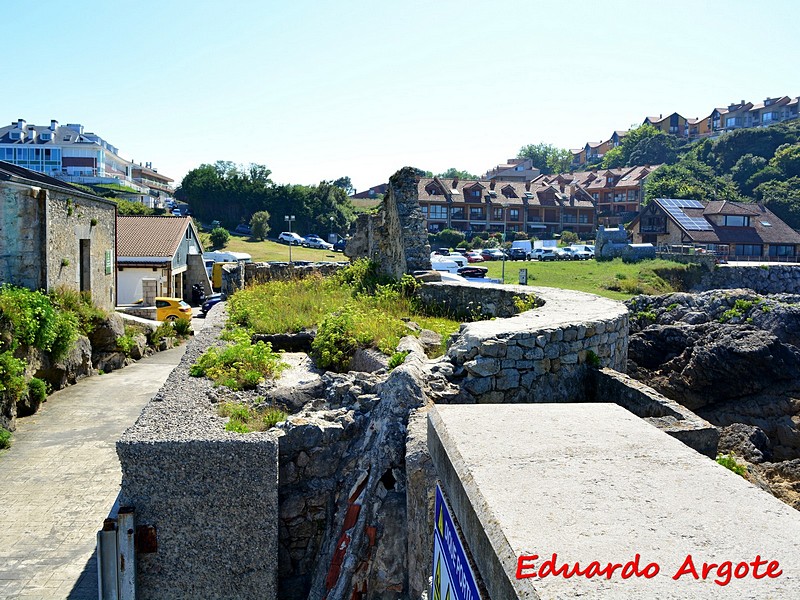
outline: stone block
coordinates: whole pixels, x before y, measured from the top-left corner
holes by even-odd
[[[467,362],[463,365],[469,373],[475,376],[481,377],[485,377],[497,374],[501,369],[500,361],[494,358],[479,357],[475,359]]]

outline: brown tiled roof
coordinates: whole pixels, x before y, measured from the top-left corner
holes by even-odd
[[[185,234],[186,228],[192,226],[191,217],[155,216],[117,216],[117,255],[121,257],[158,257],[169,258],[173,257]]]
[[[757,205],[750,205],[741,203],[725,201],[709,201],[703,212],[704,215],[716,214],[725,215],[744,215],[746,216],[759,215],[760,211]]]

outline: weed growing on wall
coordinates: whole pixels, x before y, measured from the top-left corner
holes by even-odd
[[[747,467],[738,463],[733,452],[730,452],[726,455],[718,454],[716,458],[716,462],[737,474],[745,478],[747,471]]]
[[[0,428],[0,449],[4,449],[10,447],[11,443],[11,432],[4,428]]]
[[[245,404],[228,402],[220,405],[218,409],[218,415],[230,418],[225,426],[225,430],[237,433],[248,433],[256,431],[264,431],[285,420],[288,415],[284,412],[271,406],[265,408],[259,407],[251,407]]]
[[[248,334],[243,331],[233,342],[222,348],[213,347],[200,356],[197,361],[190,369],[190,375],[197,377],[206,376],[218,385],[222,385],[235,390],[248,389],[253,389],[267,378],[277,377],[288,366],[282,359],[280,353],[273,352],[270,344],[259,341],[253,344]]]

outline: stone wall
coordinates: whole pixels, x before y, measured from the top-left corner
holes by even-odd
[[[792,293],[800,293],[800,266],[796,265],[772,264],[771,265],[743,266],[719,265],[702,278],[701,282],[691,290],[697,292],[715,289],[737,289],[741,288],[750,289],[761,294]]]
[[[134,507],[136,526],[153,525],[157,533],[157,552],[137,555],[137,597],[142,599],[201,598],[276,598],[278,522],[278,434],[275,430],[244,435],[224,431],[225,419],[217,415],[210,397],[212,386],[208,379],[188,377],[188,368],[208,346],[216,341],[222,324],[210,316],[210,322],[189,344],[182,360],[133,426],[127,430],[117,445],[123,475],[119,501],[121,505]]]
[[[604,368],[590,371],[587,400],[598,402],[611,402],[619,405],[701,453],[712,458],[716,456],[720,432],[711,424],[676,402],[667,398],[648,386],[612,369]]]
[[[520,301],[538,306],[543,305],[543,301],[537,298],[535,293],[526,287],[514,286],[492,286],[476,284],[444,283],[436,283],[432,282],[423,284],[417,291],[418,298],[429,307],[444,310],[451,314],[457,315],[462,317],[479,315],[483,317],[499,317],[504,318],[512,316],[520,312],[518,305]]]
[[[345,250],[346,255],[353,259],[368,258],[377,262],[381,272],[398,279],[404,274],[419,270],[431,270],[430,250],[424,216],[419,205],[417,185],[419,177],[415,169],[406,166],[394,174],[389,180],[388,191],[384,198],[377,215],[369,215],[360,217],[356,224],[356,229]]]
[[[84,268],[88,267],[92,298],[97,305],[107,310],[113,309],[115,301],[116,208],[114,203],[87,195],[81,192],[70,193],[4,182],[0,188],[0,253],[2,257],[2,281],[31,289],[51,289],[62,285],[74,289],[81,289],[81,239],[89,245],[90,257]],[[108,274],[105,267],[106,251],[110,251],[111,267]]]
[[[539,307],[509,318],[465,323],[452,339],[446,356],[453,366],[449,380],[459,386],[478,402],[579,402],[585,395],[585,375],[587,363],[624,371],[627,358],[628,312],[622,303],[584,293],[554,288],[535,288],[520,286],[504,286],[511,293],[523,296],[534,294]],[[478,284],[461,285],[459,297],[476,305],[481,304],[491,288]],[[445,294],[448,286],[444,284],[426,284],[431,290],[440,285]]]

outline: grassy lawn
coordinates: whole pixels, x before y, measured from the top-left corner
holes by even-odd
[[[289,246],[271,241],[255,241],[246,236],[232,235],[224,250],[249,253],[254,262],[279,261],[289,261]],[[340,252],[336,252],[292,246],[292,261],[344,261],[349,260]],[[204,248],[211,249],[208,233],[202,233],[201,238]]]
[[[624,300],[641,293],[650,294],[661,294],[677,291],[678,286],[675,280],[687,271],[686,265],[662,260],[643,261],[639,263],[625,264],[620,258],[612,261],[559,261],[551,262],[529,261],[505,261],[505,283],[519,283],[519,268],[528,268],[528,285],[563,288],[587,292],[618,300]],[[475,265],[489,268],[487,276],[500,279],[502,271],[502,261],[488,261]]]

